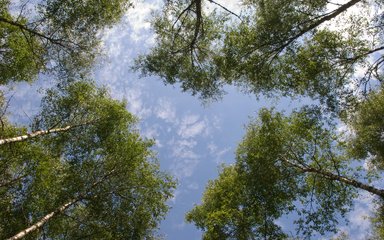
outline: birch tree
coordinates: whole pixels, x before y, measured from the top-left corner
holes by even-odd
[[[159,166],[154,154],[150,149],[153,142],[141,138],[135,127],[136,118],[126,111],[124,103],[111,99],[105,89],[97,88],[93,83],[81,81],[49,90],[42,102],[41,111],[35,119],[33,128],[45,128],[52,129],[53,125],[58,126],[75,124],[84,120],[95,120],[91,123],[63,131],[39,136],[23,141],[18,141],[1,145],[1,179],[7,180],[8,184],[0,187],[0,202],[2,210],[0,224],[0,237],[6,239],[36,238],[45,237],[56,239],[64,238],[69,239],[83,238],[100,239],[143,239],[155,237],[158,224],[168,211],[167,200],[172,197],[172,191],[175,186],[173,179],[167,174],[159,170]],[[21,180],[14,179],[21,170]],[[18,131],[14,130],[9,135]]]
[[[282,1],[268,0],[242,1],[236,9],[230,9],[225,5],[210,1],[169,1],[165,6],[154,18],[152,23],[157,37],[156,45],[152,49],[150,53],[138,59],[137,66],[144,74],[158,75],[167,83],[173,84],[179,83],[184,91],[188,91],[205,99],[217,98],[223,94],[223,85],[237,85],[247,93],[271,96],[308,96],[323,103],[332,111],[339,112],[344,108],[354,104],[354,93],[365,93],[371,91],[370,85],[382,82],[383,47],[382,40],[382,1],[347,0],[336,2],[320,0],[286,0]],[[355,76],[358,68],[360,74]],[[216,7],[216,11],[210,10]]]
[[[384,199],[384,191],[382,187],[382,160],[376,151],[383,148],[383,142],[378,142],[369,137],[369,141],[364,143],[364,155],[354,155],[356,149],[353,144],[359,143],[364,137],[380,130],[384,123],[378,114],[382,108],[380,103],[383,93],[372,95],[369,101],[361,105],[361,111],[354,116],[358,135],[345,136],[337,132],[334,125],[323,116],[319,108],[307,107],[287,117],[280,113],[265,109],[261,110],[258,118],[248,125],[246,135],[237,150],[235,166],[225,166],[217,179],[209,183],[204,194],[201,205],[196,206],[187,215],[187,219],[203,230],[205,239],[216,239],[217,234],[221,234],[223,239],[285,239],[291,235],[283,231],[275,220],[293,212],[298,216],[292,220],[296,227],[298,238],[310,239],[318,234],[322,235],[337,231],[338,226],[353,206],[355,198],[361,193],[367,192],[380,202]],[[363,161],[371,161],[374,167],[362,168]],[[377,220],[375,232],[382,232],[381,223]],[[365,158],[369,153],[378,158],[369,159]],[[361,125],[364,118],[368,121]],[[372,119],[370,114],[377,117]]]

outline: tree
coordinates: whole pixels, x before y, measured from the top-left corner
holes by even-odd
[[[48,91],[42,101],[41,111],[35,119],[32,129],[50,129],[54,127],[71,126],[77,124],[77,128],[68,128],[64,131],[47,134],[1,145],[1,179],[8,182],[0,187],[1,208],[0,233],[1,238],[19,239],[24,237],[33,239],[37,238],[70,239],[84,238],[101,239],[150,239],[155,236],[155,230],[168,209],[166,202],[171,196],[175,183],[169,175],[161,171],[150,148],[153,143],[140,137],[134,126],[136,118],[126,111],[124,103],[111,99],[105,89],[97,88],[91,82],[81,81],[62,85]],[[24,134],[24,130],[9,126],[6,137]]]
[[[213,233],[218,232],[224,233],[223,239],[278,239],[287,237],[276,223],[277,219],[286,214],[294,212],[299,216],[295,221],[298,234],[306,239],[317,233],[322,235],[330,231],[335,232],[340,221],[351,208],[356,195],[363,190],[375,195],[377,199],[384,199],[384,189],[370,185],[371,175],[368,170],[363,170],[354,162],[362,159],[352,157],[350,153],[351,142],[359,141],[361,135],[351,136],[347,139],[336,132],[335,127],[322,114],[318,108],[306,107],[300,111],[292,113],[288,118],[271,110],[262,109],[258,119],[249,124],[246,135],[238,148],[235,165],[224,168],[217,179],[208,184],[201,205],[196,206],[187,215],[187,220],[194,223],[205,232],[205,239],[215,239]],[[361,114],[377,114],[378,109],[376,105],[364,103],[362,112],[357,113],[355,117],[357,122],[370,116]],[[365,128],[370,131],[376,124],[365,124]],[[383,142],[372,141],[375,146],[380,145],[382,150]],[[369,99],[376,102],[379,95],[375,94]],[[245,229],[236,223],[246,221]],[[372,149],[371,154],[375,154],[375,148],[367,148]],[[245,237],[238,237],[239,231]],[[357,131],[365,132],[362,128]]]
[[[263,205],[259,205],[254,202],[247,202],[252,200],[247,197],[247,192],[246,181],[238,172],[236,166],[228,166],[223,168],[219,175],[218,179],[209,182],[202,200],[202,204],[194,207],[186,216],[187,222],[192,222],[200,229],[204,231],[203,239],[237,239],[242,240],[260,238],[267,236],[272,239],[280,239],[286,236],[279,227],[273,223],[274,218],[271,214],[267,216]],[[270,194],[271,198],[276,197]]]
[[[10,10],[11,0],[0,0],[0,6],[0,69],[1,73],[0,84],[6,84],[10,82],[25,81],[31,81],[35,79],[38,73],[54,73],[64,78],[86,72],[93,63],[95,55],[100,52],[98,47],[100,41],[99,32],[117,22],[131,4],[128,0],[76,1],[43,0],[35,4],[27,2],[18,4],[12,3],[12,11]],[[28,11],[31,7],[33,11]]]
[[[325,103],[330,110],[337,112],[354,104],[352,92],[369,93],[371,83],[381,83],[382,75],[381,71],[383,60],[381,53],[383,49],[381,38],[382,33],[382,2],[374,0],[370,1],[354,0],[344,1],[340,4],[321,0],[287,0],[283,1],[267,0],[243,1],[239,15],[219,4],[220,11],[208,11],[207,4],[217,2],[210,0],[208,1],[169,1],[163,10],[153,19],[153,26],[157,35],[157,43],[150,53],[138,59],[136,67],[146,74],[160,75],[166,83],[180,83],[183,90],[198,94],[204,99],[216,98],[222,94],[222,86],[228,84],[239,86],[246,91],[260,95],[307,96]],[[350,9],[359,7],[359,13],[353,14]],[[357,70],[364,73],[356,76]],[[376,10],[370,12],[371,7]]]
[[[353,128],[356,135],[351,143],[350,150],[353,157],[365,159],[369,157],[374,165],[382,170],[384,166],[384,150],[383,146],[384,142],[384,119],[383,115],[384,111],[384,91],[382,87],[379,91],[371,93],[366,100],[361,103],[357,108],[356,113],[354,113],[350,120],[351,127]]]

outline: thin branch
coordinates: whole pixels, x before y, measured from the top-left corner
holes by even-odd
[[[17,27],[32,34],[45,39],[52,43],[60,46],[64,48],[68,48],[68,46],[64,45],[61,40],[52,38],[52,37],[47,36],[35,30],[31,29],[24,25],[17,22],[12,21],[7,19],[3,17],[0,17],[0,22],[3,22]]]
[[[35,231],[40,228],[47,222],[52,218],[57,215],[63,212],[81,199],[77,198],[71,200],[59,207],[55,210],[49,213],[42,218],[34,224],[31,226],[23,230],[10,238],[6,239],[9,240],[17,240],[23,238],[30,233]]]
[[[364,53],[358,55],[350,58],[346,58],[345,60],[349,61],[353,61],[369,55],[376,52],[383,50],[384,50],[384,46],[382,46],[377,48],[376,48],[368,51]]]
[[[242,20],[240,16],[227,8],[219,3],[216,2],[212,0],[207,0],[210,2],[218,6],[224,10],[238,18],[240,20]]]
[[[27,176],[27,174],[22,174],[24,175],[21,175],[9,181],[5,182],[0,182],[0,188],[2,187],[6,187],[18,181]]]
[[[0,119],[1,127],[4,132],[4,130],[5,124],[3,120],[3,116],[4,117],[6,113],[8,108],[9,108],[10,102],[14,95],[13,93],[7,101],[5,105],[4,110],[1,110]]]

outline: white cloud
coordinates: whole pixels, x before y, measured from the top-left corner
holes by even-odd
[[[149,117],[152,113],[152,111],[150,107],[145,106],[144,102],[143,101],[143,90],[140,88],[134,88],[124,91],[123,90],[124,97],[127,101],[127,104],[128,110],[137,116],[141,119]],[[112,92],[118,93],[118,90]]]
[[[194,190],[198,190],[199,188],[199,184],[197,182],[193,182],[187,185],[187,189]]]
[[[170,167],[174,175],[179,179],[186,177],[190,177],[193,173],[196,167],[200,161],[200,155],[196,154],[193,148],[197,145],[196,141],[191,139],[187,140],[185,139],[177,140],[178,141],[173,140],[168,143],[172,152],[172,156],[174,158]]]
[[[162,1],[157,0],[150,2],[138,2],[138,1],[134,3],[134,8],[129,10],[126,15],[123,21],[129,24],[131,29],[130,33],[130,37],[133,41],[137,42],[141,42],[143,41],[147,43],[152,42],[147,40],[151,37],[152,33],[148,34],[143,34],[144,31],[148,31],[150,28],[150,23],[148,19],[153,11],[160,9],[162,5]]]
[[[192,138],[197,136],[198,135],[202,134],[207,127],[206,121],[202,120],[199,120],[200,116],[191,114],[184,117],[181,122],[178,132],[178,135],[182,137],[183,138]]]
[[[175,108],[172,103],[168,100],[164,98],[162,98],[158,100],[157,108],[155,111],[157,117],[167,122],[177,124],[178,121],[176,117],[176,113]]]
[[[199,157],[193,150],[194,147],[196,146],[197,142],[193,140],[181,140],[177,141],[171,141],[170,146],[172,146],[172,156],[177,158],[181,158],[196,159]]]
[[[159,128],[162,128],[159,125],[155,124],[155,125],[148,127],[143,128],[141,135],[148,139],[154,139],[155,143],[155,144],[158,148],[162,148],[163,146],[163,145],[160,140],[160,137]]]
[[[370,219],[372,212],[374,212],[373,196],[371,194],[363,192],[357,201],[354,209],[348,214],[348,219],[350,223],[346,226],[341,227],[342,230],[346,232],[356,240],[362,240],[366,239],[371,229],[371,224]]]
[[[183,178],[192,176],[196,167],[199,163],[200,162],[199,159],[193,158],[180,158],[176,160],[178,161],[174,161],[170,168],[173,173],[174,177],[175,175],[177,179],[181,179]]]
[[[231,148],[229,147],[224,148],[220,149],[219,148],[219,147],[212,142],[210,143],[209,143],[207,147],[210,154],[212,156],[215,163],[218,164],[225,162],[225,159],[223,159],[223,156],[229,152],[230,152]],[[232,160],[234,159],[229,159]]]

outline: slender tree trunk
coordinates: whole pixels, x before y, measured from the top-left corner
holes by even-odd
[[[7,239],[8,240],[15,240],[20,239],[24,237],[30,233],[40,228],[47,222],[52,218],[57,215],[63,212],[68,208],[73,205],[81,199],[79,197],[78,199],[74,199],[66,203],[55,210],[46,215],[37,222],[31,226],[23,230],[12,237]]]
[[[315,173],[324,177],[330,180],[335,180],[360,189],[367,191],[380,197],[384,200],[384,191],[383,189],[379,189],[372,186],[350,178],[342,176],[323,170],[305,166],[298,164],[286,159],[283,159],[283,161],[294,167],[299,169],[303,172],[310,173]]]
[[[0,145],[8,144],[9,143],[25,141],[25,140],[37,137],[38,136],[45,135],[49,134],[54,133],[64,132],[77,127],[89,124],[91,123],[85,123],[83,124],[74,125],[70,125],[60,128],[55,128],[47,130],[41,130],[30,133],[28,133],[28,134],[10,138],[2,139],[0,139]]]
[[[11,237],[6,240],[16,240],[20,239],[33,232],[37,230],[54,217],[62,213],[67,209],[75,204],[79,201],[83,200],[86,196],[88,191],[104,181],[109,177],[118,171],[114,168],[106,174],[104,175],[98,180],[91,185],[84,193],[79,195],[78,197],[71,200],[59,207],[55,210],[49,213],[42,218],[34,224],[27,228],[21,231],[12,237]]]

